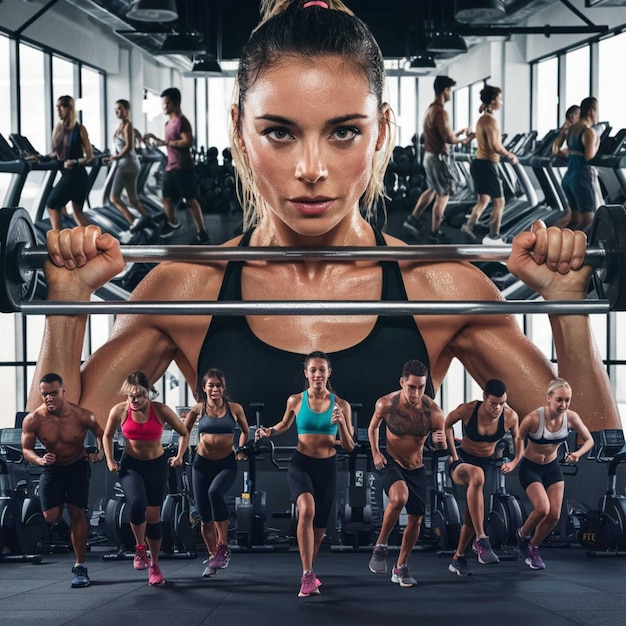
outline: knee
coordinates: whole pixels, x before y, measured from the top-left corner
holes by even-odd
[[[388,505],[391,509],[398,510],[402,509],[406,504],[408,500],[408,494],[402,493],[394,493],[389,495],[389,500]]]
[[[543,502],[538,504],[535,508],[535,513],[543,519],[547,521],[547,519],[550,515],[550,510],[549,503],[543,503]]]
[[[58,508],[50,509],[43,512],[43,516],[45,520],[48,524],[55,524],[60,521],[62,514],[62,509]]]
[[[552,510],[546,514],[545,518],[545,522],[551,526],[555,526],[557,523],[560,517],[560,511],[556,511]]]
[[[298,512],[299,520],[304,523],[312,523],[315,515],[315,507],[313,503],[307,503],[298,503]]]

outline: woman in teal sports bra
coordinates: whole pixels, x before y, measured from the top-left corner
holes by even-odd
[[[289,396],[282,420],[270,428],[261,428],[256,431],[255,438],[268,437],[286,432],[296,422],[298,433],[297,445],[290,462],[287,476],[290,496],[298,511],[297,538],[303,571],[299,596],[303,597],[319,593],[320,582],[316,577],[312,566],[322,541],[335,497],[337,472],[336,451],[337,443],[350,453],[354,448],[353,430],[350,404],[334,394],[329,382],[332,369],[329,359],[325,353],[316,351],[307,355],[304,364],[304,374],[308,384],[306,391]]]

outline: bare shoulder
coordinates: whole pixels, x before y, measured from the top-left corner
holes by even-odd
[[[162,262],[149,272],[133,292],[130,299],[135,300],[167,300],[178,301],[204,299],[216,299],[220,289],[227,262],[200,263],[182,262]],[[240,236],[223,243],[222,248],[236,247],[241,239]]]
[[[22,430],[25,432],[35,432],[38,428],[44,416],[42,411],[42,407],[39,407],[24,417],[22,424]]]

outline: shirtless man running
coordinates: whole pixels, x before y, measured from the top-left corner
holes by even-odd
[[[393,569],[391,580],[403,587],[410,587],[417,584],[408,567],[408,558],[418,538],[426,504],[426,474],[423,461],[423,447],[428,436],[432,431],[432,441],[437,449],[446,449],[443,411],[432,399],[425,395],[428,372],[426,366],[418,360],[411,360],[404,364],[400,381],[400,389],[378,399],[368,430],[374,465],[379,473],[383,488],[389,499],[385,510],[379,535],[369,565],[371,572],[382,574],[387,572],[388,537],[399,518],[402,508],[406,507],[408,521],[404,531],[396,565]],[[382,453],[379,446],[380,426],[384,421],[386,425],[386,451]]]
[[[89,462],[97,462],[103,458],[102,429],[91,412],[65,399],[65,389],[61,376],[51,372],[40,379],[39,387],[43,403],[25,417],[22,427],[22,445],[24,460],[43,467],[39,483],[39,492],[44,519],[50,524],[58,522],[61,518],[64,504],[66,504],[70,520],[71,538],[76,560],[72,569],[73,577],[71,584],[72,588],[88,587],[90,583],[85,562],[88,532],[88,526],[85,511],[88,504],[89,482],[91,471]],[[88,429],[93,433],[97,441],[97,452],[87,455],[85,448],[85,437]],[[34,451],[36,438],[46,447],[46,453],[41,457]]]

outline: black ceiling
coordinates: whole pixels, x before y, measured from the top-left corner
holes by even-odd
[[[112,26],[118,34],[152,54],[157,53],[163,40],[168,32],[199,34],[210,51],[222,59],[237,59],[242,48],[259,19],[259,0],[176,0],[179,19],[169,23],[148,23],[129,20],[126,16],[132,0],[67,0],[103,21],[105,13],[112,18]],[[479,26],[505,27],[522,27],[532,15],[552,4],[563,4],[563,11],[569,11],[567,0],[503,0],[507,15],[489,24],[461,24],[455,21],[454,15],[456,6],[465,0],[344,0],[345,4],[370,26],[386,58],[408,58],[426,44],[430,33],[438,29],[460,30],[470,45],[481,40],[485,34],[476,34]],[[580,25],[584,28],[585,22],[581,18]]]

